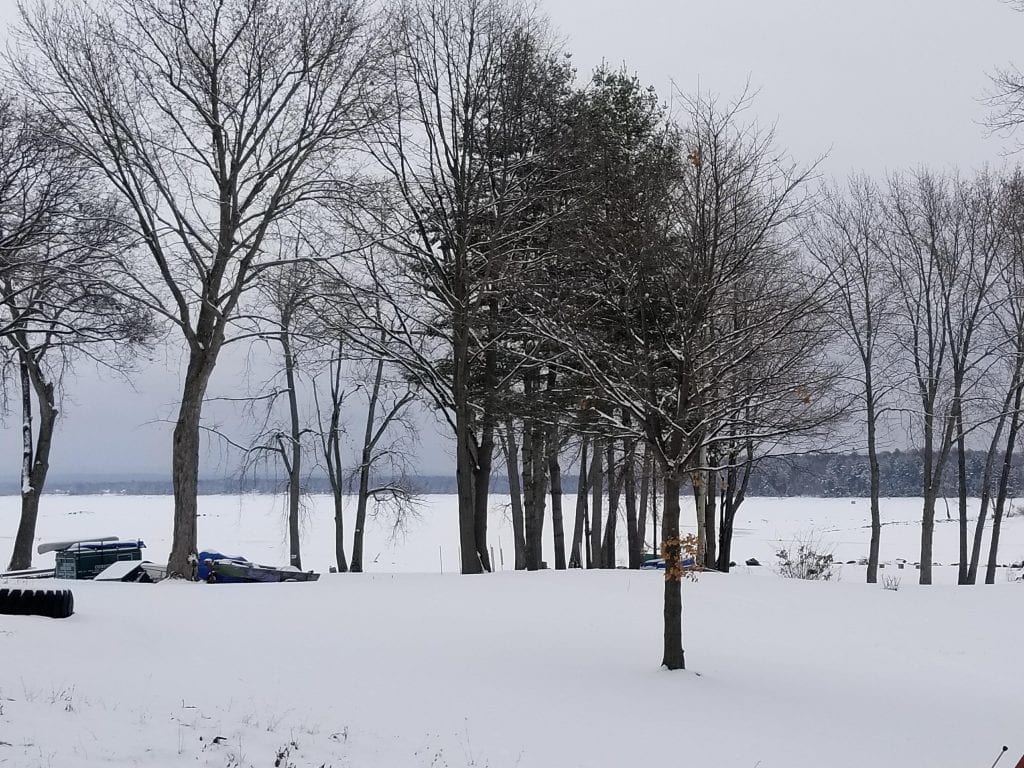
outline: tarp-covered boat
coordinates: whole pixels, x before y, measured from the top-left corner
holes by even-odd
[[[315,581],[319,579],[319,574],[311,571],[302,571],[291,566],[271,566],[253,563],[242,557],[229,557],[217,552],[201,552],[198,559],[197,577],[210,583],[252,583]]]

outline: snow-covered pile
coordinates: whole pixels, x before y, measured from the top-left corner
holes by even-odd
[[[662,579],[658,572],[501,573],[472,577],[432,574],[325,575],[314,584],[249,585],[73,583],[77,613],[69,620],[0,616],[0,767],[169,766],[335,768],[531,768],[672,765],[753,768],[831,766],[989,766],[1003,743],[1012,749],[999,768],[1010,768],[1024,751],[1021,711],[1024,585],[1001,579],[994,587],[917,586],[911,565],[897,592],[861,584],[861,569],[846,567],[839,582],[799,582],[776,578],[765,568],[702,575],[697,583],[684,582],[684,631],[689,671],[674,674],[659,669]],[[89,532],[149,536],[153,551],[161,546],[150,501],[116,498],[68,501],[94,507],[94,515],[61,515],[49,499],[40,535],[63,538],[90,516]],[[206,499],[202,536],[224,536],[217,544],[258,559],[273,559],[279,545],[276,516],[252,513],[244,530],[214,523],[214,506]],[[413,528],[404,544],[373,544],[389,557],[405,552],[420,571],[431,567],[453,511],[434,499],[438,520]],[[787,502],[799,529],[832,516],[840,549],[867,506],[799,499]],[[773,533],[750,525],[738,555],[770,553]],[[322,569],[331,546],[311,526],[307,563]],[[123,514],[102,511],[107,501],[123,504]],[[793,528],[773,511],[778,530]],[[783,510],[774,500],[756,508]]]

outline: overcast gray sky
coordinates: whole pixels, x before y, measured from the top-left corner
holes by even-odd
[[[566,38],[582,75],[604,59],[615,65],[624,62],[670,101],[673,81],[681,91],[709,90],[727,97],[738,94],[748,80],[759,93],[751,114],[763,122],[777,123],[779,143],[797,159],[810,161],[828,152],[822,171],[841,176],[858,169],[877,175],[916,165],[969,168],[1017,160],[1005,157],[1006,139],[987,136],[981,124],[986,114],[982,99],[994,68],[1024,59],[1024,16],[1000,0],[723,0],[704,2],[676,0],[543,0],[539,4]],[[165,473],[169,465],[169,428],[158,421],[173,415],[178,379],[179,355],[171,348],[137,376],[133,386],[81,367],[57,437],[52,463],[53,473]],[[447,442],[428,425],[424,432],[419,466],[422,472],[446,472],[451,466]],[[14,474],[18,465],[19,419],[10,417],[0,435],[0,475]],[[221,395],[235,386],[241,365],[229,361],[211,385]],[[15,20],[15,0],[0,0],[0,24],[5,28]]]

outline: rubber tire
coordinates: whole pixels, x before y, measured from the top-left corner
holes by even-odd
[[[0,614],[15,615],[36,615],[59,619],[71,616],[74,612],[74,604],[73,595],[70,590],[48,590],[12,589],[2,588],[0,592]]]

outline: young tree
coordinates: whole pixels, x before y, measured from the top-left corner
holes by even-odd
[[[338,572],[362,572],[366,523],[371,504],[391,515],[394,529],[399,531],[416,513],[417,498],[407,473],[416,431],[408,413],[417,393],[412,380],[396,375],[402,370],[391,364],[385,353],[390,334],[397,333],[398,318],[386,315],[380,295],[366,295],[345,273],[335,273],[325,285],[317,303],[319,334],[330,341],[319,349],[328,355],[312,378],[312,391],[316,414],[316,432],[322,462],[331,486],[335,517],[335,547]],[[365,409],[357,458],[349,472],[344,471],[342,408],[346,406]],[[356,492],[356,506],[350,559],[346,554],[344,495],[354,481]],[[379,277],[376,245],[366,248],[363,266]],[[324,373],[328,382],[325,393],[323,386]]]
[[[261,313],[250,317],[255,326],[251,333],[275,350],[280,362],[280,368],[269,382],[270,391],[265,400],[268,419],[273,421],[272,428],[258,438],[264,451],[277,458],[284,468],[287,481],[287,516],[290,565],[301,569],[300,509],[303,490],[304,441],[311,431],[305,423],[301,412],[303,397],[300,376],[311,361],[303,359],[306,355],[314,359],[322,345],[316,314],[316,304],[322,283],[322,276],[315,263],[296,258],[285,260],[280,266],[264,271],[260,277]],[[283,396],[286,406],[286,428],[279,428],[274,417],[278,400]],[[282,243],[282,250],[302,249],[297,243],[301,235]]]
[[[335,556],[338,571],[342,573],[349,571],[349,562],[346,554],[344,504],[345,491],[343,453],[344,426],[342,422],[343,407],[351,392],[346,388],[344,375],[348,361],[345,352],[345,339],[339,336],[329,348],[326,363],[326,370],[313,377],[312,390],[317,418],[317,439],[320,457],[330,485],[335,524]],[[322,381],[326,377],[326,393],[322,389]]]
[[[370,501],[390,503],[396,527],[403,525],[405,520],[412,515],[415,502],[415,495],[406,473],[410,446],[406,444],[416,432],[408,418],[409,407],[417,394],[410,381],[393,380],[385,376],[387,369],[385,358],[379,357],[371,362],[371,380],[368,385],[356,387],[366,392],[366,416],[358,467],[357,507],[352,546],[351,572],[362,572],[366,520]]]
[[[98,8],[81,0],[56,3],[41,1],[22,4],[22,26],[32,59],[15,65],[18,75],[39,106],[60,125],[63,140],[99,169],[132,215],[134,228],[150,257],[151,271],[131,270],[139,295],[180,331],[188,356],[172,449],[175,514],[169,573],[190,576],[196,547],[196,501],[201,413],[206,390],[242,298],[261,272],[281,260],[265,246],[274,225],[331,191],[330,176],[339,156],[382,118],[380,44],[360,0],[183,0],[170,4],[157,0],[110,0]]]

